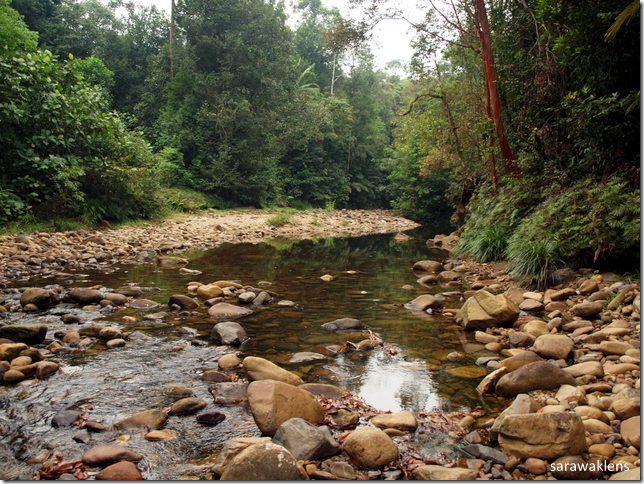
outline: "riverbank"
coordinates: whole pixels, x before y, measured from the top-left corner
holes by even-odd
[[[420,226],[415,222],[404,218],[389,210],[312,210],[300,212],[245,209],[244,210],[212,211],[200,215],[188,216],[177,215],[161,222],[144,223],[140,225],[90,230],[75,230],[55,233],[41,232],[0,236],[0,283],[6,284],[13,280],[20,279],[24,280],[34,275],[45,276],[71,270],[100,270],[118,263],[132,264],[151,262],[158,256],[195,249],[206,249],[225,243],[257,243],[275,238],[302,239],[359,236],[368,234],[391,233],[404,231]]]

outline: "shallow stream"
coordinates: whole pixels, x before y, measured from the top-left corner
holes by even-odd
[[[182,476],[204,476],[206,466],[199,460],[217,450],[229,437],[260,435],[248,411],[242,407],[213,405],[207,383],[200,378],[203,369],[215,368],[218,357],[232,349],[207,345],[207,337],[214,322],[205,315],[180,317],[166,306],[170,295],[185,292],[186,283],[193,281],[239,280],[245,284],[268,289],[297,304],[292,307],[269,305],[238,321],[251,338],[238,350],[241,356],[261,356],[300,374],[305,381],[331,383],[352,390],[369,404],[381,410],[457,411],[480,407],[490,409],[495,403],[483,400],[474,389],[481,376],[473,360],[488,353],[444,316],[410,312],[403,305],[421,294],[447,292],[445,307],[458,309],[462,303],[459,287],[421,287],[410,267],[419,259],[444,260],[447,253],[426,247],[427,234],[418,229],[408,233],[413,239],[399,243],[392,235],[310,241],[277,240],[260,244],[226,244],[207,251],[183,254],[190,260],[189,268],[201,271],[201,275],[183,275],[176,269],[162,269],[153,265],[123,266],[109,273],[83,274],[64,281],[34,280],[29,285],[63,284],[69,286],[102,285],[111,289],[133,284],[149,289],[144,296],[163,305],[147,312],[157,316],[144,318],[145,312],[132,309],[104,316],[131,334],[126,347],[72,353],[55,357],[63,364],[63,371],[42,382],[31,385],[0,387],[0,478],[29,479],[40,466],[39,461],[53,449],[67,461],[79,460],[85,450],[100,443],[112,443],[116,437],[127,440],[128,447],[146,456],[140,466],[148,479],[176,479]],[[53,428],[50,422],[55,413],[68,407],[83,409],[91,419],[111,424],[144,408],[164,408],[172,402],[162,392],[169,384],[183,384],[210,403],[206,410],[221,410],[227,418],[214,428],[196,425],[193,417],[172,417],[165,427],[178,433],[178,440],[165,442],[148,442],[139,434],[121,435],[114,431],[91,433],[73,427]],[[386,342],[372,351],[330,355],[325,347],[366,338],[364,333],[335,334],[320,327],[323,323],[345,317],[356,318]],[[31,322],[48,322],[50,340],[54,330],[66,330],[55,311],[65,314],[72,308],[58,308],[51,314],[30,316]],[[324,361],[295,365],[288,363],[293,354],[304,351],[325,354]],[[204,336],[202,345],[191,342],[185,327],[194,329]],[[455,362],[446,361],[445,357],[455,350],[465,355],[465,359]],[[123,315],[134,315],[136,322],[123,324]],[[335,277],[330,283],[319,279],[326,273]],[[179,345],[183,351],[171,351]]]

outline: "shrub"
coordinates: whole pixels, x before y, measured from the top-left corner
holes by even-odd
[[[490,226],[479,229],[472,230],[462,237],[455,249],[456,254],[465,255],[473,258],[481,262],[485,262],[504,259],[508,240],[508,233],[505,228],[496,226]]]
[[[286,212],[278,212],[267,219],[266,223],[272,227],[280,227],[286,225],[291,222],[291,214]]]

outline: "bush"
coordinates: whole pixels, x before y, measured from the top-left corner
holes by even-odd
[[[455,250],[456,255],[463,255],[471,257],[481,262],[486,262],[503,259],[505,255],[508,239],[508,233],[506,228],[495,226],[489,226],[479,229],[470,231],[461,238]]]
[[[522,282],[529,285],[534,285],[539,288],[544,288],[554,283],[554,276],[555,270],[561,267],[563,261],[559,258],[558,251],[558,244],[556,240],[541,238],[532,239],[523,237],[521,233],[517,232],[510,239],[508,246],[508,258],[511,264],[511,273],[516,276]]]
[[[268,218],[266,222],[269,226],[274,227],[280,227],[286,225],[291,222],[291,214],[287,212],[280,212],[275,214]]]

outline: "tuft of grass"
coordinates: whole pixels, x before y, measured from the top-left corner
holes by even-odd
[[[465,233],[454,250],[456,254],[464,255],[471,257],[480,262],[487,262],[503,259],[506,255],[506,251],[508,244],[508,235],[507,231],[501,228],[492,226],[487,227],[472,229]]]
[[[290,223],[291,221],[291,213],[285,212],[280,212],[273,215],[266,220],[267,224],[272,227],[281,227]]]
[[[559,257],[558,252],[559,245],[556,239],[536,238],[526,238],[519,236],[513,236],[509,242],[507,250],[511,273],[523,282],[534,285],[541,289],[553,284],[555,271],[562,266],[562,262]]]

